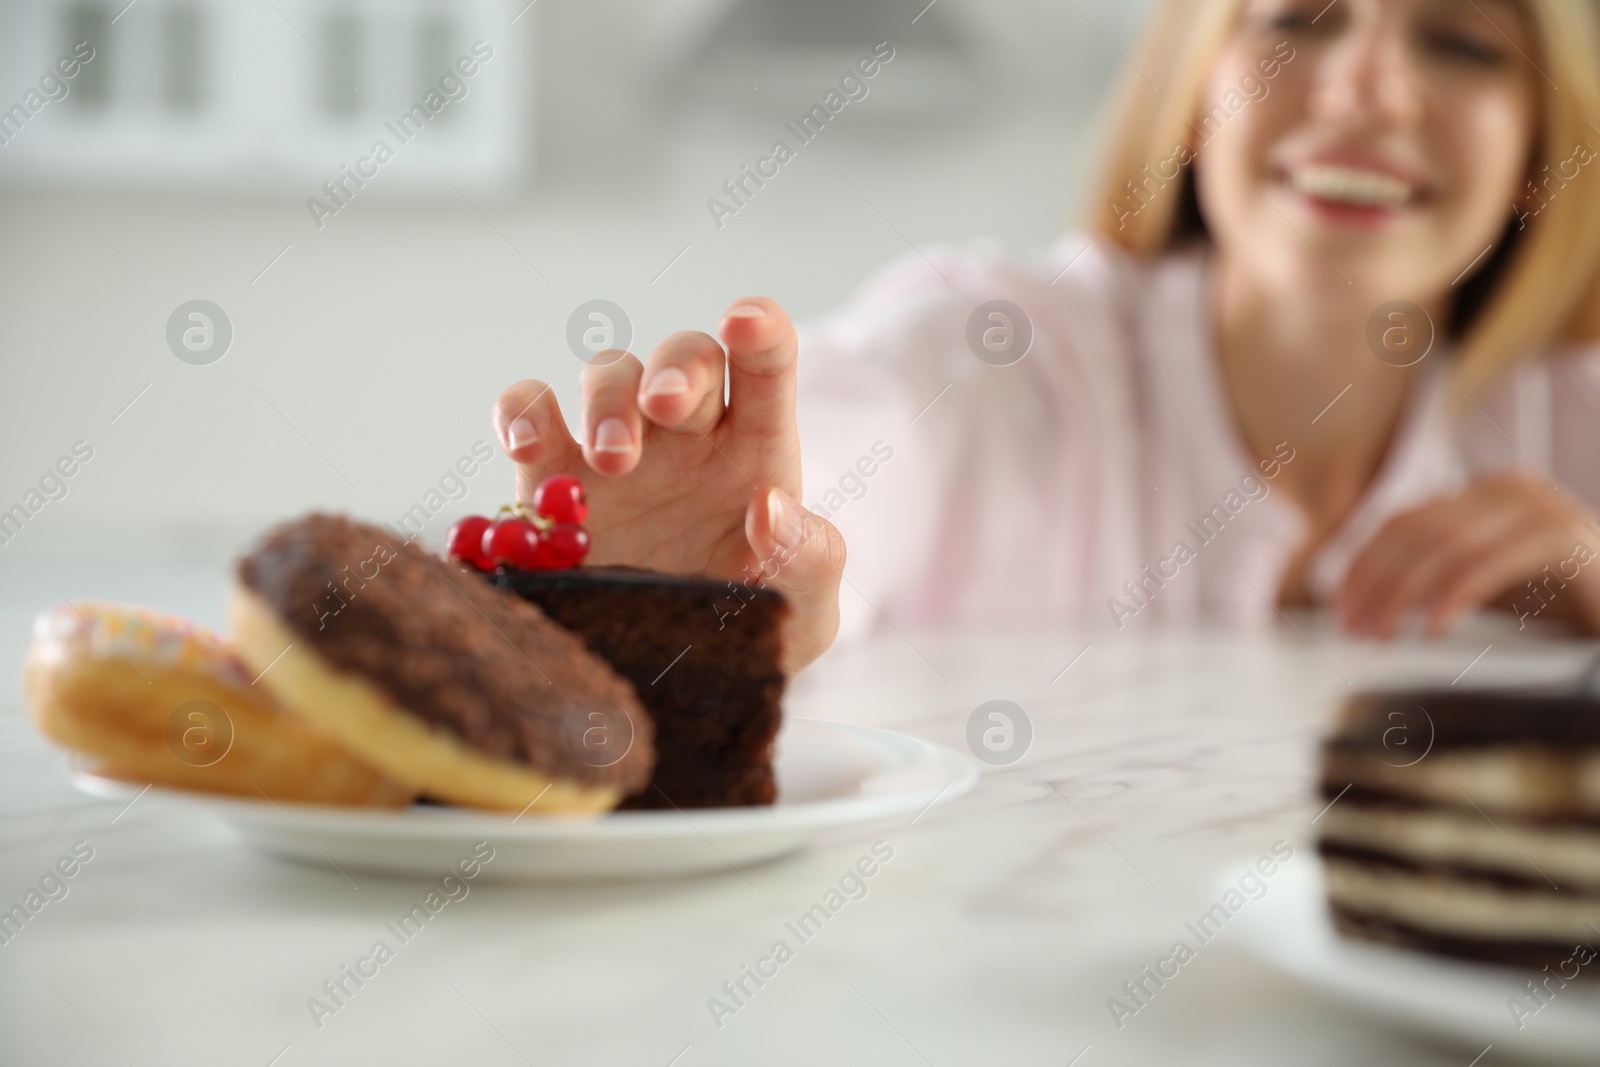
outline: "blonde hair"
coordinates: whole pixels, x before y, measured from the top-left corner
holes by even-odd
[[[1192,168],[1172,165],[1189,163],[1192,134],[1213,61],[1234,30],[1244,0],[1164,0],[1155,13],[1124,81],[1099,179],[1090,183],[1093,199],[1088,231],[1138,257],[1157,256],[1206,233],[1194,192]],[[1521,361],[1537,357],[1557,344],[1600,340],[1600,190],[1556,196],[1522,227],[1509,218],[1505,237],[1462,286],[1448,328],[1458,353],[1457,384],[1470,393]],[[1592,148],[1586,116],[1600,115],[1600,0],[1525,0],[1537,47],[1542,122],[1534,147],[1534,160],[1564,160],[1581,145],[1600,161],[1600,149]],[[1165,87],[1157,88],[1141,71],[1157,75]],[[1529,180],[1544,172],[1530,160]]]

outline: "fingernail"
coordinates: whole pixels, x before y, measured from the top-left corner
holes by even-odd
[[[511,422],[507,428],[507,435],[509,443],[509,450],[514,451],[537,441],[538,437],[536,429],[531,421],[524,417],[519,417]]]
[[[792,550],[800,544],[802,532],[802,523],[798,508],[781,489],[775,487],[769,491],[767,504],[769,528],[775,541],[783,548]]]
[[[657,371],[651,378],[645,391],[645,396],[676,396],[687,392],[690,385],[688,378],[684,371],[675,367],[666,367]]]
[[[631,451],[632,441],[627,427],[621,418],[613,416],[603,420],[596,429],[593,448],[597,453],[625,453]]]
[[[765,308],[759,304],[749,303],[742,303],[734,306],[728,310],[725,317],[751,319],[760,318],[766,314]]]

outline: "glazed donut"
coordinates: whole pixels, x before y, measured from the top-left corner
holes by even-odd
[[[33,722],[46,737],[95,759],[95,772],[131,781],[289,802],[395,808],[409,805],[416,793],[355,759],[342,745],[284,709],[269,693],[253,685],[245,667],[225,641],[188,621],[139,607],[90,602],[60,605],[38,617],[24,672],[25,697]]]
[[[437,800],[492,809],[574,814],[603,813],[648,782],[654,764],[653,727],[630,684],[535,606],[496,587],[460,564],[447,562],[378,528],[335,516],[315,515],[274,528],[240,563],[229,615],[242,657],[280,699],[384,773]]]

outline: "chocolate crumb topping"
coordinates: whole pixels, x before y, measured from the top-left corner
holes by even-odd
[[[1600,747],[1600,701],[1582,694],[1544,691],[1417,689],[1358,693],[1347,701],[1334,734],[1326,742],[1331,747],[1391,754],[1397,739],[1411,733],[1411,742],[1421,749],[1431,740],[1434,749],[1495,748],[1509,744],[1532,744],[1575,755]]]
[[[274,528],[237,566],[238,579],[337,670],[358,675],[382,689],[401,708],[446,731],[476,751],[588,786],[614,786],[631,793],[648,783],[655,756],[653,726],[630,684],[574,636],[531,604],[486,582],[464,566],[444,561],[380,528],[337,516],[314,514]]]

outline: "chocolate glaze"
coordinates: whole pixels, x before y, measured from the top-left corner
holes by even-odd
[[[1570,692],[1421,689],[1405,691],[1381,691],[1358,694],[1347,703],[1335,732],[1328,742],[1329,746],[1382,752],[1397,759],[1393,742],[1405,735],[1420,753],[1431,729],[1433,749],[1501,746],[1508,743],[1544,744],[1555,748],[1600,747],[1600,700]]]
[[[456,737],[474,750],[587,786],[614,786],[631,793],[646,786],[654,760],[654,729],[631,686],[573,635],[526,601],[498,589],[459,564],[444,561],[380,528],[329,515],[314,514],[275,528],[238,565],[238,579],[336,669],[362,676],[388,694],[398,706]]]

